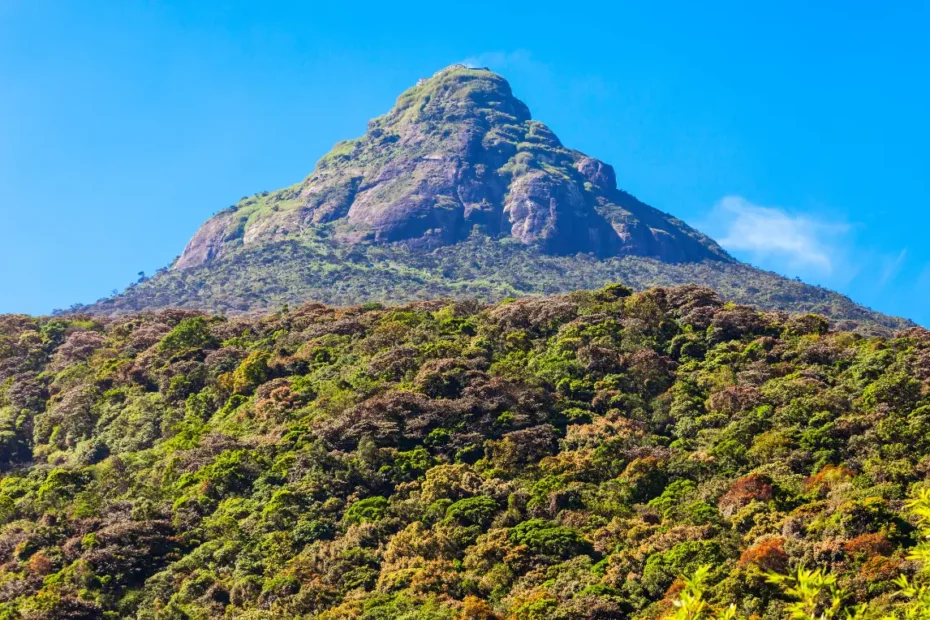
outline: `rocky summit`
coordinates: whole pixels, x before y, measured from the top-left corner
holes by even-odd
[[[317,165],[313,173],[296,186],[249,199],[211,218],[196,234],[174,266],[175,270],[203,264],[235,248],[295,238],[309,227],[333,223],[338,239],[347,243],[408,241],[416,247],[432,247],[460,242],[476,231],[495,237],[507,236],[551,254],[591,252],[600,257],[626,255],[649,256],[670,262],[731,259],[715,242],[666,213],[662,213],[618,189],[613,167],[565,146],[545,124],[532,119],[528,106],[514,96],[506,79],[490,71],[454,65],[406,90],[387,114],[371,121],[364,136],[337,144]]]
[[[655,286],[698,284],[714,288],[724,299],[791,313],[816,312],[837,321],[844,328],[885,332],[913,325],[907,321],[875,313],[834,292],[764,271],[731,258],[714,240],[619,189],[612,166],[567,147],[514,96],[506,79],[490,71],[454,64],[402,93],[389,113],[370,121],[364,136],[336,144],[305,180],[282,190],[257,193],[216,214],[201,227],[172,266],[129,286],[123,293],[69,311],[111,315],[173,307],[235,315],[272,310],[313,300],[341,306],[374,302],[398,303],[439,298],[473,298],[488,302],[519,296],[563,293],[581,288],[595,289],[616,281],[640,290]]]

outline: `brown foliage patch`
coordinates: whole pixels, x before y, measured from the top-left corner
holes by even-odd
[[[764,571],[785,572],[788,566],[789,557],[784,548],[784,540],[779,537],[765,539],[746,549],[741,555],[737,565],[742,567],[753,565],[757,566]]]

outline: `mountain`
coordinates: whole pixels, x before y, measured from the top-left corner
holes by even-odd
[[[336,144],[304,181],[285,189],[256,194],[213,216],[199,229],[172,267],[112,298],[71,310],[110,314],[173,306],[229,313],[260,311],[313,299],[335,304],[472,296],[487,300],[530,294],[564,292],[582,285],[594,288],[613,280],[637,287],[698,282],[711,286],[730,299],[793,312],[812,311],[882,329],[908,327],[908,322],[869,311],[830,291],[800,284],[736,261],[709,237],[619,189],[612,166],[564,146],[548,127],[532,118],[526,105],[514,96],[506,79],[488,70],[454,65],[402,93],[390,112],[369,122],[365,136]]]
[[[771,571],[826,570],[835,581],[808,584],[809,609],[831,609],[822,617],[922,618],[896,581],[902,573],[926,588],[928,485],[930,470],[930,332],[915,327],[888,339],[830,330],[822,316],[787,316],[724,302],[710,290],[693,286],[639,292],[615,285],[603,289],[484,305],[469,300],[335,308],[313,303],[263,316],[227,318],[174,309],[119,316],[0,317],[0,617],[13,619],[272,619],[574,620],[792,617],[791,594],[766,578]],[[733,608],[730,614],[676,612],[685,577],[697,573],[706,604]]]
[[[213,217],[195,235],[173,268],[182,270],[221,258],[232,249],[297,238],[310,226],[332,224],[335,237],[349,243],[408,241],[411,247],[428,248],[462,241],[476,231],[495,237],[505,235],[551,254],[593,253],[598,256],[641,255],[677,262],[706,259],[731,260],[713,241],[679,221],[644,204],[618,189],[612,167],[564,146],[544,124],[531,119],[528,107],[512,95],[508,82],[491,71],[452,66],[402,94],[391,112],[370,122],[364,137],[338,144],[318,164],[314,172],[299,185],[246,201]]]

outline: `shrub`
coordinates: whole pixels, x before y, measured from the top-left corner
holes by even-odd
[[[510,532],[510,540],[516,544],[526,545],[535,553],[557,559],[566,559],[573,556],[592,552],[591,545],[586,541],[573,529],[556,525],[550,522],[540,519],[532,519],[516,525]]]
[[[659,597],[672,583],[677,576],[694,574],[701,566],[708,565],[719,571],[725,558],[719,542],[715,541],[689,541],[680,543],[667,551],[651,555],[647,560],[642,573],[642,585],[652,596]]]
[[[450,520],[465,525],[477,525],[483,527],[487,527],[499,509],[498,503],[490,497],[477,496],[460,500],[450,505],[446,511],[446,517]]]
[[[745,566],[753,565],[765,572],[783,572],[788,568],[789,557],[784,548],[784,540],[779,537],[771,537],[763,540],[746,549],[739,558],[738,565]]]
[[[375,496],[357,501],[350,506],[346,512],[344,517],[344,521],[349,524],[357,524],[377,521],[384,517],[389,503],[386,497]]]
[[[263,351],[254,351],[242,362],[233,374],[233,391],[238,394],[249,395],[259,386],[267,381],[270,373],[268,365],[270,354]]]
[[[169,355],[177,355],[187,351],[211,348],[217,346],[217,340],[210,331],[206,318],[202,316],[197,316],[184,319],[159,342],[158,349],[161,353]]]

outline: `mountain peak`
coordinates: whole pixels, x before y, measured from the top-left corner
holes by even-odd
[[[309,230],[324,227],[344,244],[405,242],[414,247],[434,247],[456,243],[477,232],[494,237],[508,236],[550,254],[590,253],[601,257],[629,255],[649,256],[665,261],[732,260],[716,243],[672,217],[652,208],[617,189],[615,173],[610,165],[566,147],[545,124],[532,119],[528,106],[514,96],[507,80],[490,70],[451,65],[403,92],[389,112],[369,122],[364,136],[336,144],[302,183],[273,193],[254,196],[214,216],[197,233],[173,268],[178,269],[204,264],[237,247],[298,239]]]
[[[461,64],[455,64],[439,71],[429,78],[420,79],[417,84],[400,95],[393,109],[386,115],[378,119],[386,123],[427,121],[443,119],[448,122],[467,119],[480,119],[489,123],[520,123],[531,120],[529,108],[513,95],[510,85],[504,77],[485,68],[471,68]]]

